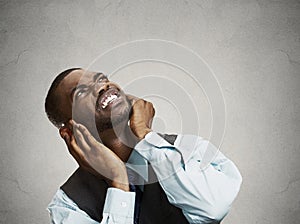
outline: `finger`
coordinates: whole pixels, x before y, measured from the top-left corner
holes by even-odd
[[[60,130],[61,135],[65,141],[66,144],[69,152],[78,163],[80,164],[79,156],[78,153],[74,147],[74,143],[73,142],[75,142],[75,140],[70,140],[73,138],[72,133],[70,136],[69,134],[64,131],[66,130]],[[72,144],[71,143],[72,141]]]
[[[77,123],[74,121],[73,122],[77,130],[81,133],[82,137],[84,137],[85,140],[87,144],[91,147],[91,146],[95,146],[95,144],[102,144],[96,140],[90,132],[84,125]]]
[[[80,131],[79,127],[80,125],[76,123],[73,127],[75,128],[73,129],[76,139],[77,144],[81,149],[84,152],[90,151],[91,148],[87,142],[86,142],[84,134]]]
[[[82,150],[77,143],[75,139],[75,136],[72,136],[71,138],[69,151],[70,151],[71,154],[77,158],[78,158],[77,160],[79,163],[86,162],[84,154]]]
[[[76,148],[76,141],[70,129],[65,127],[59,130],[61,137],[64,139],[67,146],[69,152],[72,156],[77,162],[80,166],[86,167],[89,165],[86,160],[85,160],[81,151],[77,146]]]
[[[151,102],[152,106],[152,115],[154,118],[155,113],[155,109],[152,103]]]
[[[78,128],[83,134],[85,138],[91,149],[91,150],[95,149],[100,156],[100,153],[103,160],[103,161],[107,160],[106,161],[110,160],[112,156],[116,156],[111,150],[101,143],[97,141],[85,126],[81,124],[78,124]]]
[[[65,125],[67,125],[64,127],[68,128],[72,133],[73,131],[73,126],[72,121],[74,120],[71,119],[69,120],[68,121]]]
[[[69,146],[68,148],[70,153],[78,163],[79,165],[83,166],[87,166],[88,164],[88,162],[86,160],[81,148],[79,147],[77,143],[74,135],[71,135],[70,138],[67,138],[67,141],[69,141]]]
[[[73,128],[75,126],[76,122],[72,119],[71,118],[68,122],[69,129],[70,128]],[[73,130],[74,129],[72,129],[72,130]]]
[[[151,129],[152,128],[153,118],[152,116],[151,120],[150,118],[148,122],[148,127]]]
[[[155,109],[153,103],[152,103],[148,101],[146,105],[147,110],[149,111],[152,117],[154,117],[155,113]]]
[[[90,146],[95,146],[96,144],[101,145],[102,145],[101,143],[96,140],[85,126],[81,124],[78,124],[78,129],[83,135],[85,139]]]

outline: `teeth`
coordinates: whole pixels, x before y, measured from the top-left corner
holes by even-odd
[[[117,95],[112,95],[108,96],[102,104],[102,107],[103,109],[107,107],[107,105],[115,99],[117,98]]]

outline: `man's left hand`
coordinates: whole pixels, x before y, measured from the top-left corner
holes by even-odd
[[[152,103],[142,99],[137,98],[137,97],[127,95],[128,99],[132,102],[132,111],[130,119],[130,127],[132,131],[139,140],[143,139],[147,133],[151,132],[153,130],[151,130],[153,118],[155,114],[155,110]]]

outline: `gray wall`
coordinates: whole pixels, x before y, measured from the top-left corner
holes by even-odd
[[[295,0],[260,1],[240,0],[223,1],[195,0],[157,1],[134,0],[106,1],[95,0],[79,1],[12,0],[0,2],[0,62],[1,132],[0,171],[0,223],[48,223],[48,214],[45,209],[58,187],[77,166],[69,155],[55,128],[50,125],[44,113],[43,104],[46,92],[55,75],[62,70],[74,66],[85,67],[101,53],[121,43],[138,39],[151,38],[174,41],[186,46],[201,55],[212,68],[223,90],[227,109],[227,126],[221,150],[225,152],[238,166],[243,176],[243,185],[229,215],[224,219],[224,224],[235,223],[253,224],[276,223],[296,224],[300,222],[300,177],[299,169],[300,103],[300,2]]]

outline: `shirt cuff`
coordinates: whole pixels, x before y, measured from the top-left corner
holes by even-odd
[[[143,139],[139,142],[136,144],[135,149],[140,155],[150,162],[158,159],[157,156],[158,152],[157,153],[157,149],[168,147],[166,148],[174,148],[174,146],[172,145],[163,138],[160,136],[155,132],[151,131],[152,132],[147,133],[144,139]]]
[[[104,203],[103,213],[104,213],[121,216],[131,218],[129,217],[134,217],[134,210],[135,196],[135,192],[126,192],[122,190],[115,188],[108,188],[106,195],[105,204]]]

